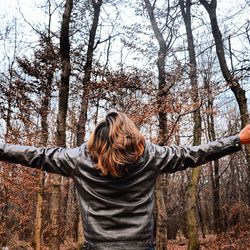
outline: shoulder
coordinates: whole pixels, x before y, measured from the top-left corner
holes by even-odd
[[[161,146],[150,141],[151,140],[146,140],[145,149],[145,151],[149,154],[156,156],[157,156],[157,154],[164,152],[168,149],[168,146]]]
[[[146,140],[145,145],[145,147],[143,157],[146,160],[151,160],[157,156],[158,152],[164,148],[165,147],[162,147],[154,143],[149,140]]]

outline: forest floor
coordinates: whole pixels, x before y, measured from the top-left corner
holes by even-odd
[[[237,226],[236,226],[231,230],[224,233],[219,234],[218,236],[216,235],[207,235],[199,241],[201,241],[201,250],[250,250],[250,226],[243,225],[239,225]],[[170,240],[168,243],[168,250],[186,250],[187,248],[188,241],[184,238],[180,238],[177,240]]]
[[[200,239],[201,245],[201,250],[250,250],[250,225],[243,224],[245,225],[236,225],[233,229],[218,235],[207,235],[203,238]],[[168,240],[168,250],[187,250],[188,241],[186,238],[178,236],[176,240]],[[34,249],[31,245],[26,242],[17,241],[5,250],[30,250]],[[60,248],[60,250],[76,250],[76,245],[71,239],[67,239],[64,243]],[[41,250],[48,250],[49,248],[45,246],[42,246]],[[161,250],[160,248],[156,250]]]

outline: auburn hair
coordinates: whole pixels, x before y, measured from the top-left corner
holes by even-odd
[[[145,139],[139,131],[133,122],[123,113],[116,111],[112,111],[106,114],[106,118],[99,122],[94,130],[91,134],[87,144],[88,151],[96,164],[96,167],[101,171],[103,175],[111,174],[113,176],[121,176],[126,170],[129,164],[133,163],[138,160],[144,151],[145,143]]]

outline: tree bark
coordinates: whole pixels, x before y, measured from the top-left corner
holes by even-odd
[[[212,31],[213,36],[215,41],[216,51],[222,73],[225,80],[228,84],[234,95],[238,104],[239,109],[240,113],[241,123],[242,128],[246,126],[249,122],[249,117],[247,104],[247,100],[246,96],[245,91],[240,85],[238,80],[230,71],[227,65],[225,56],[223,40],[221,32],[218,24],[216,10],[217,4],[217,0],[213,0],[209,3],[205,0],[199,0],[206,10],[209,15]],[[246,155],[246,159],[248,166],[247,172],[248,174],[247,186],[248,194],[248,203],[250,206],[250,147],[249,145],[245,147]]]
[[[165,203],[164,195],[166,191],[166,183],[165,179],[167,179],[163,176],[160,176],[157,181],[156,186],[156,206],[157,210],[156,227],[156,244],[158,249],[166,250],[167,248],[167,213]]]
[[[42,225],[42,210],[43,202],[44,190],[45,172],[41,171],[39,175],[39,190],[37,194],[36,214],[35,222],[35,226],[34,243],[34,249],[36,250],[40,250],[41,248],[41,243]]]
[[[48,121],[47,121],[50,108],[50,103],[52,88],[52,82],[54,73],[54,69],[49,68],[47,73],[48,77],[47,81],[42,91],[43,91],[42,96],[43,96],[42,105],[40,111],[41,119],[42,133],[42,137],[40,142],[41,146],[46,146],[48,138]],[[45,174],[42,170],[39,175],[39,190],[37,196],[36,214],[35,225],[34,246],[35,250],[40,250],[41,248],[41,244],[42,222],[42,210],[43,202],[44,188]],[[49,44],[52,41],[48,41]],[[50,46],[50,44],[47,45]]]
[[[87,116],[89,92],[91,76],[93,60],[93,54],[95,47],[96,32],[98,27],[99,20],[101,7],[102,3],[102,0],[92,0],[92,5],[94,9],[93,20],[89,36],[88,44],[86,62],[84,68],[83,89],[83,93],[80,112],[77,128],[77,145],[79,146],[83,143],[85,136],[86,130],[85,125],[86,127]]]
[[[81,216],[81,212],[78,208],[78,218],[77,233],[77,249],[80,250],[81,250],[83,246],[84,238],[83,225]]]
[[[168,92],[166,84],[167,84],[166,79],[165,61],[167,55],[168,47],[162,33],[159,28],[154,14],[154,8],[149,0],[144,0],[146,9],[148,13],[150,22],[154,33],[154,35],[158,42],[159,46],[157,61],[158,75],[158,87],[159,91],[157,103],[158,104],[159,134],[159,145],[164,145],[166,142],[166,138],[168,138],[167,123],[167,115],[165,111],[165,106],[164,102],[166,102],[166,96]],[[164,194],[166,191],[166,185],[162,186],[164,180],[162,176],[157,179],[156,194],[156,243],[158,248],[163,250],[167,248],[167,213],[164,198]]]
[[[192,170],[192,176],[187,189],[187,230],[189,239],[188,250],[198,250],[200,245],[199,238],[198,224],[197,215],[197,205],[196,205],[198,201],[197,196],[197,191],[200,174],[201,168],[202,167],[198,167]],[[179,0],[180,4],[182,16],[185,24],[188,45],[189,61],[189,75],[191,86],[192,93],[191,95],[192,101],[194,106],[199,106],[199,96],[197,78],[197,67],[195,50],[191,24],[191,15],[190,11],[191,5],[191,0]],[[193,130],[193,134],[194,138],[193,141],[193,145],[199,145],[201,142],[201,118],[200,109],[198,108],[194,111],[193,118],[194,126]]]
[[[17,55],[16,56],[17,50],[17,42],[16,37],[15,35],[14,45],[15,43],[14,49],[13,58],[8,57],[8,72],[9,74],[7,78],[8,79],[6,83],[8,87],[8,89],[6,92],[7,99],[6,116],[5,120],[6,124],[6,128],[5,141],[7,143],[13,143],[11,136],[12,136],[12,127],[11,122],[13,110],[12,109],[14,97],[14,91],[15,91],[13,87],[14,77],[14,65]],[[9,212],[10,208],[9,203],[9,195],[10,193],[7,187],[8,179],[8,175],[3,170],[2,184],[4,192],[3,199],[4,200],[1,217],[0,218],[0,228],[2,229],[0,233],[0,248],[3,247],[7,246],[8,242],[8,234],[6,231],[9,225],[10,217]],[[12,173],[8,173],[11,175],[12,177]]]
[[[48,139],[48,116],[50,108],[51,95],[52,89],[52,83],[54,75],[55,69],[54,64],[55,56],[54,50],[52,45],[51,34],[51,2],[49,1],[49,11],[48,34],[46,39],[45,37],[46,54],[46,58],[49,63],[48,65],[51,65],[51,67],[48,66],[46,69],[47,80],[44,84],[41,95],[43,97],[41,101],[42,103],[40,111],[42,132],[42,137],[40,141],[41,146],[46,146]],[[42,212],[44,196],[44,192],[45,172],[41,171],[39,174],[39,189],[37,195],[36,215],[35,222],[34,245],[34,250],[41,250],[42,222]]]
[[[58,110],[57,122],[56,141],[57,146],[64,147],[66,146],[66,118],[68,106],[69,84],[71,70],[70,57],[69,27],[71,14],[73,6],[73,0],[66,0],[65,4],[63,17],[61,26],[60,43],[60,51],[62,70],[61,75],[61,79],[59,91]],[[60,246],[60,236],[59,232],[60,222],[60,209],[61,177],[56,175],[52,177],[52,191],[50,203],[51,205],[51,240],[50,244],[49,249],[54,250],[59,250]]]
[[[219,177],[220,179],[219,172],[219,161],[217,160],[215,161],[214,162],[214,167],[211,171],[212,192],[213,206],[213,228],[214,232],[219,233],[221,229],[221,225],[220,204],[220,190]],[[208,132],[209,140],[211,141],[215,141],[216,139],[214,124],[213,103],[213,98],[211,95],[211,90],[210,86],[209,79],[205,79],[204,82],[205,87],[209,97],[207,105],[208,112],[207,117]]]
[[[168,136],[167,125],[167,115],[165,111],[165,105],[164,104],[166,97],[168,91],[166,87],[167,83],[166,78],[167,76],[165,68],[165,62],[167,54],[168,48],[168,47],[162,33],[159,28],[154,14],[154,9],[149,0],[144,0],[145,4],[149,17],[152,28],[156,39],[157,39],[159,46],[157,61],[158,75],[159,92],[158,99],[158,106],[159,114],[158,112],[159,120],[159,145],[164,145]]]
[[[92,0],[92,5],[94,10],[92,26],[89,35],[88,46],[87,51],[86,62],[84,68],[84,76],[82,84],[83,84],[83,96],[82,96],[80,112],[77,127],[77,146],[80,146],[84,141],[86,130],[87,115],[89,98],[89,92],[93,60],[93,53],[96,47],[95,44],[96,34],[99,22],[100,12],[101,10],[102,0]],[[78,219],[79,217],[78,224],[78,228],[77,233],[78,231],[77,240],[78,248],[80,248],[83,243],[84,239],[83,232],[83,225],[81,217],[80,210],[78,212]]]

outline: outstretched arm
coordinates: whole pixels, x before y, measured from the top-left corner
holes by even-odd
[[[22,146],[10,144],[0,144],[0,160],[3,161],[8,161],[8,162],[21,164],[29,167],[41,169],[49,172],[63,175],[68,177],[72,176],[74,170],[76,165],[76,161],[80,154],[81,148],[68,149],[62,148],[57,148],[41,147],[39,148],[31,146]]]
[[[250,125],[247,125],[240,133],[240,134],[205,144],[197,146],[185,147],[176,146],[162,147],[154,145],[155,165],[159,167],[160,172],[168,172],[170,173],[178,171],[183,170],[189,167],[195,167],[206,163],[210,161],[216,160],[226,155],[239,151],[241,148],[241,144],[250,144]]]

